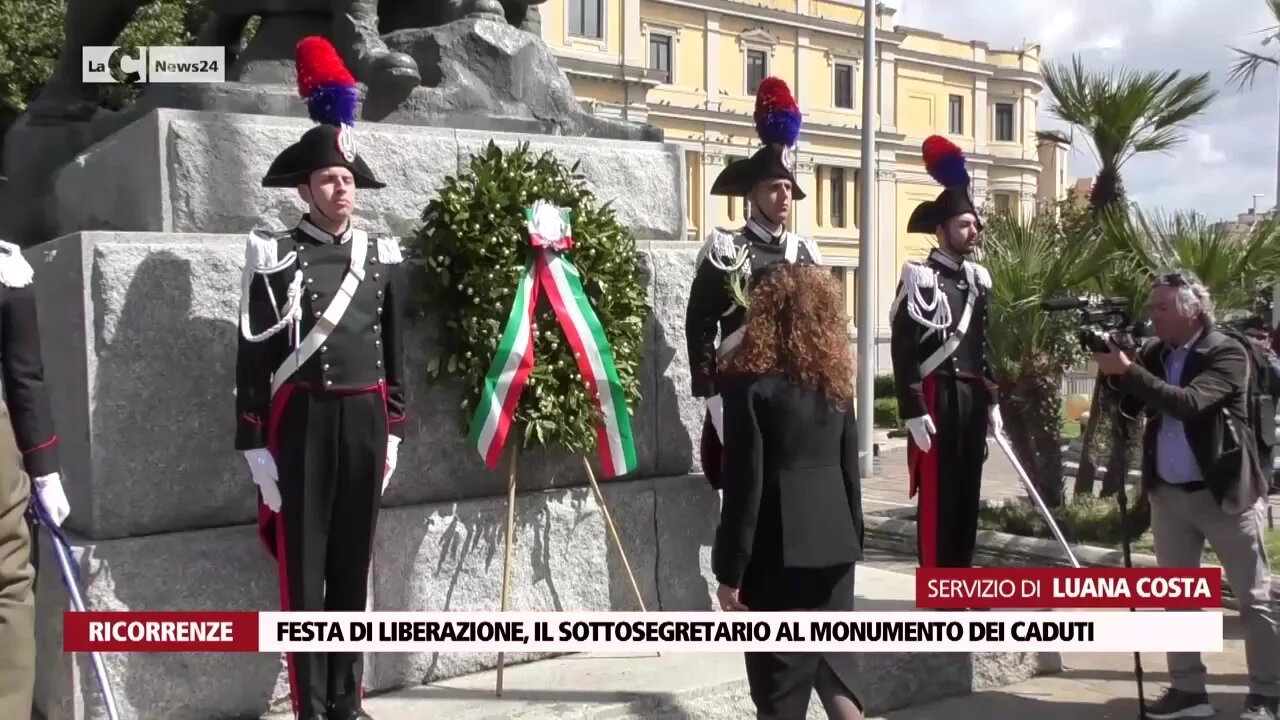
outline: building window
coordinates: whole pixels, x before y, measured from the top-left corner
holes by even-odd
[[[1011,211],[1012,204],[1010,195],[1006,193],[993,193],[992,199],[997,213],[1008,215]]]
[[[747,90],[748,94],[754,95],[758,87],[768,74],[768,60],[767,53],[762,50],[747,50],[746,57],[746,68]]]
[[[834,106],[838,108],[853,109],[854,76],[853,68],[850,64],[836,63],[833,70],[833,78],[834,82],[833,95]]]
[[[857,269],[853,267],[833,266],[830,269],[832,276],[840,286],[842,305],[846,315],[851,319],[856,317],[857,293]]]
[[[657,72],[664,84],[672,84],[672,40],[669,35],[652,33],[649,36],[649,69]]]
[[[833,167],[829,169],[830,183],[830,211],[831,223],[833,227],[842,228],[846,227],[846,177],[844,168]]]
[[[957,95],[949,95],[949,133],[957,135],[964,135],[964,100],[963,96]]]
[[[568,31],[574,36],[598,40],[602,39],[602,6],[603,0],[569,0],[568,9],[570,26]]]
[[[995,132],[997,141],[1006,142],[1010,142],[1014,141],[1014,105],[1011,103],[997,103],[995,106]]]

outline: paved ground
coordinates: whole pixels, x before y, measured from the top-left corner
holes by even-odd
[[[665,660],[629,660],[581,655],[565,660],[519,666],[508,673],[508,697],[493,698],[493,672],[370,698],[368,708],[380,720],[408,720],[444,713],[459,720],[516,717],[541,720],[557,716],[596,717],[591,711],[603,712],[639,687],[676,694],[699,682],[728,682],[742,674],[737,656],[711,655],[690,666],[688,657],[670,656]],[[1064,671],[987,692],[912,707],[877,716],[870,720],[1000,720],[1019,718],[1039,720],[1129,720],[1139,716],[1132,654],[1064,654]],[[909,558],[874,550],[859,569],[858,608],[866,610],[907,610],[913,608],[914,562]],[[1238,717],[1248,687],[1238,616],[1227,610],[1224,652],[1203,656],[1212,676],[1210,690],[1220,718]],[[679,718],[718,718],[750,715],[744,686],[731,697],[721,695],[711,707],[692,697]],[[1164,655],[1146,653],[1143,658],[1146,697],[1154,700],[1168,681]],[[571,685],[573,692],[547,693],[547,672],[556,676],[555,684]],[[666,712],[651,715],[623,713],[617,717],[675,717]]]
[[[877,471],[871,477],[863,479],[863,494],[864,510],[870,513],[898,507],[914,507],[915,503],[907,494],[909,485],[908,481],[906,445],[905,439],[889,439],[885,431],[875,430],[875,442],[881,446]],[[1024,495],[1021,483],[1008,460],[993,443],[991,452],[984,470],[982,497],[986,499]]]
[[[993,691],[913,707],[887,714],[881,720],[1002,720],[1006,718],[1033,718],[1037,720],[1131,720],[1139,717],[1133,656],[1118,654],[1065,654],[1063,673],[1033,679]],[[1248,681],[1240,623],[1237,615],[1229,610],[1226,615],[1224,652],[1204,655],[1203,659],[1210,673],[1210,694],[1219,719],[1239,717],[1248,688]],[[1144,671],[1144,690],[1148,700],[1154,699],[1168,682],[1167,667],[1164,655],[1144,654],[1141,659]]]

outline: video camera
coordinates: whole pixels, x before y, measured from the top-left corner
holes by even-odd
[[[1109,351],[1108,340],[1123,349],[1131,350],[1137,347],[1138,340],[1146,335],[1144,328],[1132,322],[1128,310],[1128,300],[1121,297],[1102,298],[1096,297],[1064,297],[1043,300],[1040,307],[1047,312],[1055,312],[1076,310],[1080,311],[1078,336],[1082,347],[1089,352],[1105,353]]]

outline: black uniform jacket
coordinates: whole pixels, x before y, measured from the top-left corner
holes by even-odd
[[[740,328],[745,320],[745,308],[737,304],[729,288],[729,274],[715,265],[713,258],[724,264],[731,264],[734,258],[717,255],[713,236],[700,257],[687,306],[686,319],[686,342],[691,371],[692,393],[694,397],[710,397],[718,393],[714,382],[717,360],[717,331],[722,341]],[[768,265],[786,260],[787,241],[797,243],[795,262],[820,262],[809,242],[787,231],[771,234],[754,220],[748,220],[745,226],[731,235],[734,250],[748,249],[752,274]]]
[[[16,246],[7,245],[0,250],[0,304],[0,366],[6,403],[18,449],[22,455],[24,469],[32,478],[59,472],[58,444],[44,376],[36,300],[31,280],[33,271]]]
[[[933,304],[937,291],[945,294],[951,310],[951,321],[946,334],[930,331],[910,316],[908,308],[909,297],[900,301],[891,319],[891,356],[899,413],[904,420],[927,414],[922,388],[921,366],[957,330],[970,292],[966,273],[957,262],[935,249],[924,262],[924,266],[937,272],[937,287],[920,289],[925,305]],[[989,324],[990,289],[979,286],[969,326],[958,347],[935,371],[939,375],[979,381],[985,386],[989,405],[998,405],[998,391],[990,361]],[[903,284],[900,279],[896,292],[901,292]]]
[[[341,393],[373,391],[385,384],[390,434],[404,437],[405,397],[402,353],[404,324],[402,312],[406,287],[398,248],[392,249],[394,239],[369,232],[364,267],[365,274],[341,320],[325,342],[286,382],[318,391]],[[350,265],[353,234],[350,229],[336,237],[322,230],[304,218],[294,230],[275,234],[278,259],[296,250],[296,264],[270,275],[256,274],[251,281],[248,312],[252,333],[260,333],[275,324],[296,271],[302,273],[301,320],[297,340],[302,342],[337,294]],[[245,339],[242,326],[238,342],[237,367],[237,415],[236,450],[267,447],[271,403],[272,374],[294,350],[292,332],[287,329],[257,343]]]
[[[1150,420],[1145,424],[1141,473],[1145,488],[1149,490],[1158,483],[1156,456],[1162,418],[1166,417],[1181,421],[1185,435],[1205,485],[1219,504],[1239,510],[1251,507],[1258,498],[1268,494],[1270,468],[1261,468],[1255,438],[1249,424],[1246,375],[1249,369],[1246,351],[1237,341],[1219,331],[1212,329],[1199,335],[1192,342],[1178,383],[1165,382],[1165,362],[1172,348],[1156,339],[1144,344],[1126,373],[1108,378],[1108,383],[1122,391],[1121,410],[1133,418],[1144,412]]]
[[[726,458],[724,472],[722,509],[712,554],[713,573],[721,584],[739,589],[746,575],[772,576],[783,568],[821,568],[853,563],[861,559],[864,529],[858,455],[857,428],[854,408],[836,409],[821,391],[801,387],[778,375],[758,377],[735,376],[722,382]]]

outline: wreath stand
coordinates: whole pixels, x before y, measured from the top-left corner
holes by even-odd
[[[507,486],[507,512],[505,532],[503,576],[501,592],[501,612],[507,612],[509,605],[510,572],[514,532],[515,506],[517,483],[518,447],[513,444]],[[647,612],[644,601],[616,527],[608,510],[606,501],[586,456],[582,456],[583,465],[593,492],[601,511],[610,536],[620,556],[630,585],[642,612]],[[505,661],[505,654],[499,651],[498,656],[496,687],[496,695],[500,697],[503,692],[503,681]]]

